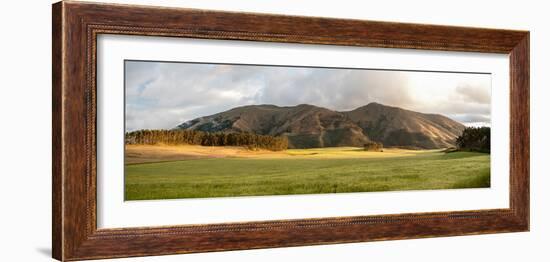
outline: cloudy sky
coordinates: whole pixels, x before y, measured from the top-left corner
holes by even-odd
[[[207,64],[135,61],[125,61],[126,131],[141,129],[170,129],[186,121],[199,117],[213,114],[239,106],[257,104],[272,104],[280,106],[292,106],[305,103],[340,111],[352,110],[358,107],[374,102],[426,113],[439,113],[469,126],[490,125],[491,76],[487,74],[393,71],[356,69],[312,68],[272,66]]]

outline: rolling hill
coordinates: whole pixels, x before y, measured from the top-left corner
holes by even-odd
[[[197,130],[209,132],[250,132],[263,135],[282,136],[289,137],[289,148],[303,148],[349,146],[361,146],[368,141],[382,142],[385,147],[399,147],[428,149],[443,148],[454,146],[454,142],[465,127],[461,124],[444,116],[436,114],[426,114],[375,103],[371,103],[351,111],[341,112],[306,104],[286,107],[271,105],[253,105],[234,108],[227,111],[194,119],[178,125],[175,129],[182,129]]]

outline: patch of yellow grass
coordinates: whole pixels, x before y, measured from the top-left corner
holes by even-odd
[[[392,157],[415,156],[420,154],[435,153],[442,151],[440,150],[413,150],[393,148],[383,149],[383,152],[364,151],[363,148],[351,147],[332,147],[330,148],[324,148],[302,149],[290,149],[286,151],[288,155],[293,156],[303,156],[319,158],[381,158]]]
[[[262,159],[277,159],[282,158],[287,159],[291,158],[302,159],[312,158],[313,159],[362,158],[381,158],[394,157],[415,156],[421,154],[428,154],[440,152],[440,150],[418,150],[396,149],[393,148],[385,149],[381,152],[375,152],[365,151],[361,148],[351,147],[316,148],[310,149],[291,149],[282,151],[256,150],[252,150],[241,147],[217,147],[213,146],[181,145],[176,146],[168,145],[126,145],[125,160],[126,164],[146,163],[150,162],[173,161],[212,158],[223,158],[228,157]]]

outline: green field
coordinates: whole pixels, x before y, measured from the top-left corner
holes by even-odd
[[[376,153],[347,148],[333,149],[287,150],[284,156],[276,155],[272,157],[223,157],[147,163],[133,163],[125,166],[125,200],[193,198],[302,194],[384,191],[405,190],[476,188],[490,186],[490,155],[471,152],[412,151]]]

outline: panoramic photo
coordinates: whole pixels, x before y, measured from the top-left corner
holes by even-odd
[[[443,72],[228,64],[146,61],[126,60],[125,69],[125,200],[140,200],[337,193],[479,188],[490,188],[491,75],[483,73]]]

